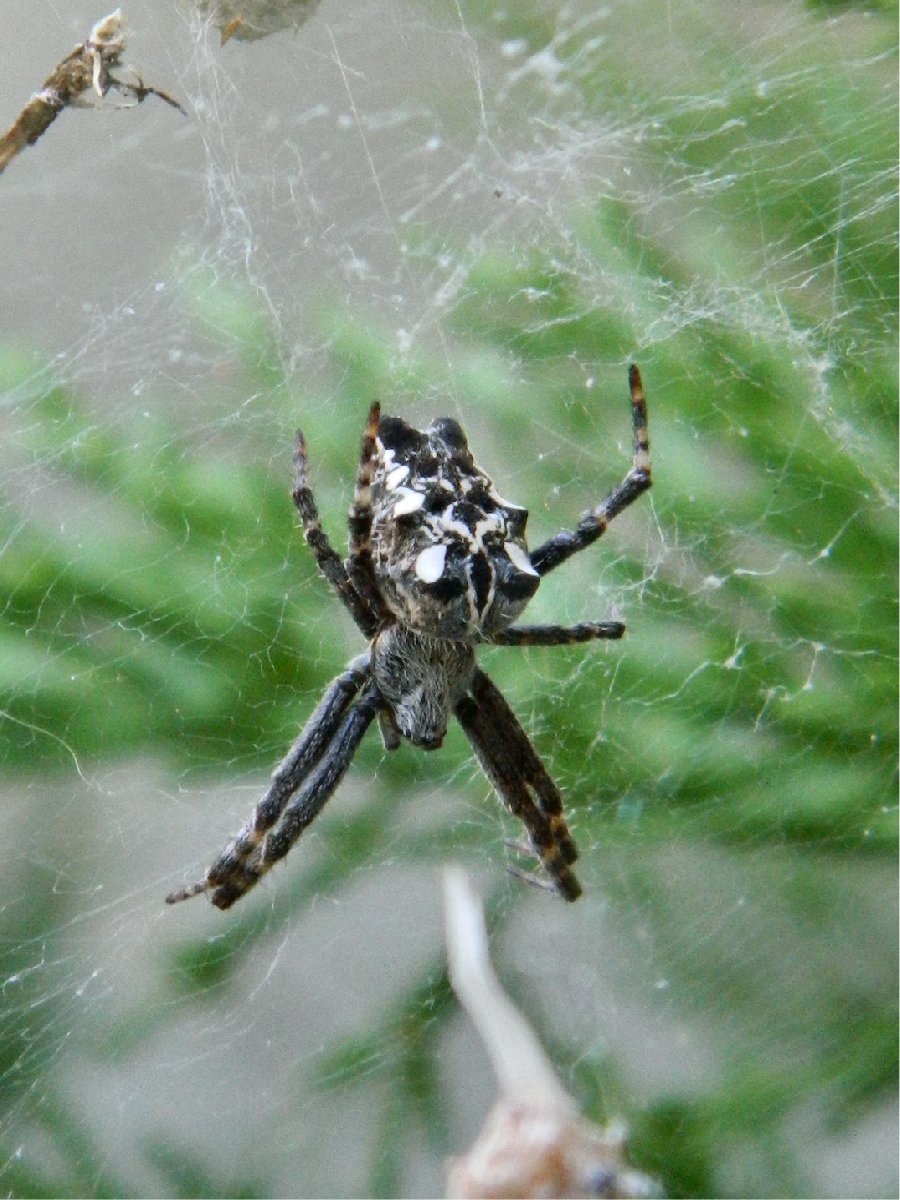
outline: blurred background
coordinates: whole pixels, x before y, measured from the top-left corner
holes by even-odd
[[[470,1145],[494,1097],[485,1056],[447,990],[440,918],[440,865],[462,860],[487,895],[496,967],[590,1117],[628,1120],[634,1161],[675,1196],[880,1196],[896,1194],[896,12],[893,4],[533,3],[212,4],[130,0],[126,61],[184,105],[70,109],[0,177],[0,483],[0,860],[0,1188],[14,1196],[442,1195],[444,1158]],[[167,910],[165,893],[199,875],[251,811],[272,768],[361,639],[306,552],[288,496],[293,429],[303,425],[325,524],[342,546],[362,427],[371,400],[414,423],[454,415],[501,493],[529,509],[532,544],[572,524],[622,476],[631,458],[626,365],[639,361],[648,394],[655,486],[598,544],[547,578],[529,621],[625,620],[623,643],[482,653],[565,794],[587,896],[569,907],[507,875],[509,820],[455,728],[435,756],[405,746],[388,759],[373,732],[326,810],[281,868],[227,915],[199,900]],[[52,69],[104,14],[80,1],[5,0],[0,125],[7,128]]]

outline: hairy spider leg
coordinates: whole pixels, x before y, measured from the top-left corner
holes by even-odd
[[[333,680],[322,699],[285,757],[273,773],[269,789],[258,803],[250,819],[228,844],[208,870],[204,879],[172,893],[165,899],[168,904],[178,903],[202,892],[227,884],[259,846],[266,832],[276,824],[290,798],[328,752],[344,717],[367,677],[369,656],[368,652],[352,662],[347,670]]]
[[[476,669],[473,685],[473,693],[496,726],[504,731],[503,746],[516,760],[523,778],[536,795],[540,808],[549,819],[554,837],[566,862],[573,863],[579,855],[566,823],[561,793],[546,769],[528,737],[502,693],[483,671]]]
[[[299,430],[296,436],[294,459],[295,468],[292,497],[301,519],[305,537],[321,572],[332,586],[366,637],[371,639],[378,626],[378,617],[367,599],[357,592],[340,557],[331,545],[330,541],[321,524],[317,506],[312,490],[308,482],[308,468],[306,440]]]
[[[308,775],[284,811],[277,827],[268,834],[248,859],[236,865],[211,893],[212,903],[221,909],[227,909],[253,887],[272,866],[286,856],[306,828],[315,818],[332,795],[353,758],[363,736],[384,702],[376,683],[370,682],[345,714],[341,723],[333,734],[321,759],[312,773]]]
[[[455,712],[486,775],[509,810],[525,824],[534,850],[558,892],[568,901],[575,901],[582,893],[582,889],[569,865],[577,858],[577,852],[565,822],[560,794],[548,776],[520,724],[500,693],[482,671],[477,670],[471,692],[456,704]],[[537,793],[539,804],[532,798],[531,790]]]
[[[490,635],[489,640],[492,644],[510,646],[553,646],[579,643],[599,639],[617,640],[623,637],[626,627],[620,621],[579,623],[569,627],[546,625],[513,626]]]
[[[373,565],[371,549],[371,533],[373,518],[371,499],[371,484],[375,466],[376,442],[380,417],[380,405],[376,402],[371,405],[362,444],[353,500],[348,517],[350,535],[349,544],[349,553],[346,565],[350,580],[356,592],[381,620],[390,619],[390,612],[381,593]]]
[[[544,576],[575,553],[589,546],[604,533],[610,521],[632,503],[652,485],[646,402],[639,370],[633,363],[629,369],[629,382],[631,397],[634,453],[632,467],[618,486],[599,505],[581,515],[576,531],[562,530],[530,553],[531,563],[540,576]]]

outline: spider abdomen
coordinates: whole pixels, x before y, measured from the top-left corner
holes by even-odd
[[[385,601],[399,622],[434,637],[461,641],[505,630],[519,617],[539,585],[540,575],[530,560],[524,538],[527,510],[504,500],[471,455],[462,429],[450,418],[440,418],[423,431],[415,430],[397,417],[384,417],[380,421],[371,490],[373,563]]]
[[[441,745],[455,706],[471,686],[475,670],[475,654],[471,643],[432,637],[397,623],[381,631],[374,640],[371,656],[371,671],[384,700],[390,707],[400,733],[415,744],[427,749],[436,749]]]

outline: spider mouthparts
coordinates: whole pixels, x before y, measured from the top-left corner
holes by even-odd
[[[209,885],[207,880],[205,879],[170,893],[166,898],[166,904],[171,905],[184,901],[207,890]]]
[[[438,736],[420,736],[413,739],[415,744],[425,751],[432,751],[438,749],[442,746],[444,738],[442,734]]]

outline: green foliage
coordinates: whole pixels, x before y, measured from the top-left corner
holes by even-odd
[[[38,1154],[30,1161],[0,1142],[0,1153],[6,1166],[4,1183],[9,1195],[44,1198],[92,1196],[105,1199],[129,1194],[129,1189],[110,1169],[91,1131],[75,1114],[72,1106],[49,1090],[39,1098],[28,1103],[28,1111],[34,1127],[49,1139],[59,1163],[56,1169]]]
[[[422,981],[387,1012],[370,1032],[346,1042],[323,1056],[317,1068],[317,1084],[325,1092],[378,1080],[375,1151],[365,1191],[375,1197],[391,1197],[401,1193],[404,1173],[404,1158],[418,1134],[424,1133],[435,1151],[443,1157],[449,1150],[444,1132],[443,1105],[439,1080],[437,1048],[445,1017],[455,1008],[446,970],[437,966],[427,972]]]
[[[47,473],[46,485],[78,489],[88,515],[82,529],[54,513],[26,522],[9,506],[3,512],[5,552],[0,562],[6,619],[2,632],[0,695],[8,717],[7,762],[46,765],[70,752],[81,758],[161,744],[202,750],[203,756],[244,753],[259,745],[264,699],[282,683],[295,692],[318,686],[329,673],[304,619],[319,601],[307,585],[311,564],[300,554],[289,583],[283,573],[285,558],[297,547],[287,492],[289,446],[285,448],[283,478],[276,481],[254,465],[199,454],[167,424],[144,430],[138,447],[131,427],[99,426],[76,397],[54,390],[33,405],[26,447],[36,468]]]

